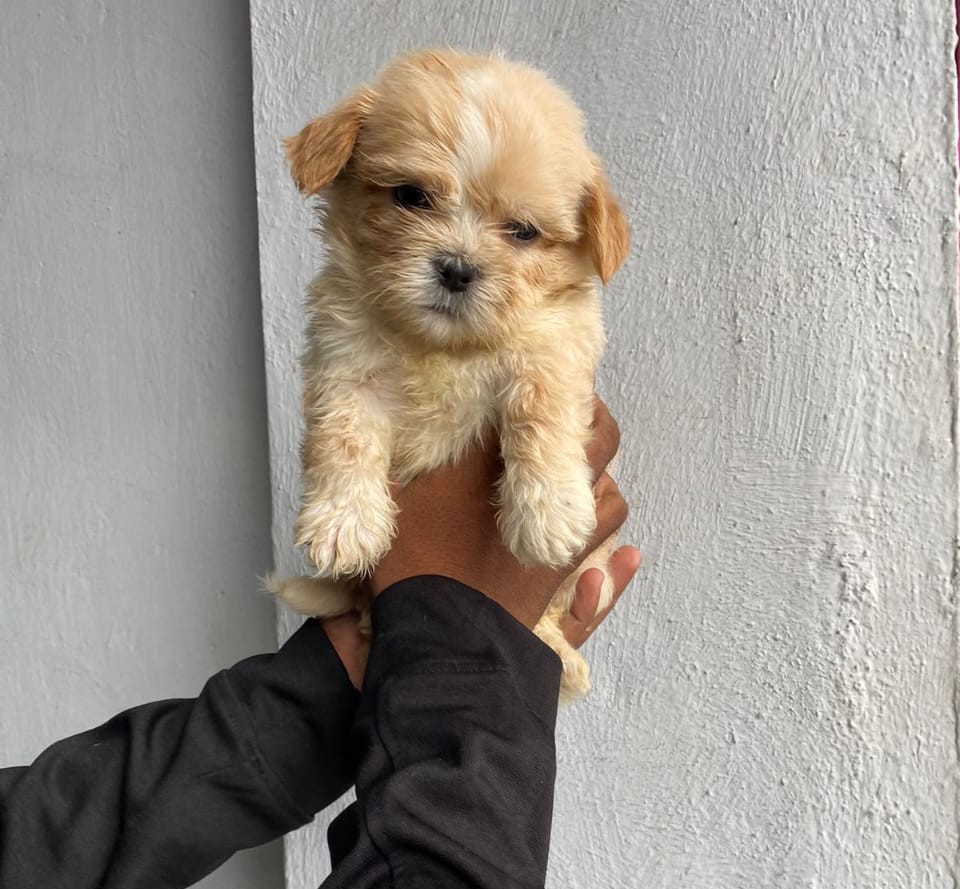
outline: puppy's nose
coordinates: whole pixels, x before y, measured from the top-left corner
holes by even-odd
[[[479,271],[477,267],[467,261],[464,257],[451,254],[442,254],[434,260],[434,266],[441,282],[446,289],[458,293],[464,292],[479,276]]]

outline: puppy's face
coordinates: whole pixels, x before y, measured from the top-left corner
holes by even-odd
[[[291,171],[303,193],[324,195],[324,224],[334,259],[360,286],[360,293],[390,326],[434,349],[468,344],[496,346],[515,335],[532,313],[583,288],[596,273],[605,283],[624,260],[628,244],[627,226],[600,164],[584,143],[580,113],[564,93],[538,72],[500,60],[444,51],[405,56],[387,67],[373,86],[363,89],[286,142]]]

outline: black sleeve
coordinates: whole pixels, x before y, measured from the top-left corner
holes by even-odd
[[[359,699],[320,623],[308,620],[277,654],[252,657],[213,677],[197,698],[148,704],[122,713],[98,728],[54,744],[29,767],[0,770],[0,889],[88,889],[173,889],[194,884],[238,850],[266,842],[306,822],[354,783],[349,734]]]
[[[555,773],[554,729],[561,666],[555,654],[490,599],[449,579],[432,577],[406,580],[383,592],[374,605],[374,636],[355,732],[360,758],[357,776],[357,802],[338,817],[328,833],[334,870],[321,889],[538,889],[545,884]]]

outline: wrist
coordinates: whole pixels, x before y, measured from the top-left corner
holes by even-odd
[[[324,620],[322,626],[352,686],[359,691],[361,689],[368,647],[368,643],[359,630],[359,618],[355,611],[341,616]]]
[[[519,691],[530,707],[554,718],[561,672],[561,661],[554,651],[492,598],[457,580],[441,576],[430,575],[408,578],[390,586],[373,604],[374,645],[364,684],[374,689],[382,681],[410,670],[435,669],[439,664],[451,669],[458,663],[466,667],[481,662],[498,663],[515,677]]]

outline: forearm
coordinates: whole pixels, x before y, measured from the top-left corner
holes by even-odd
[[[554,731],[560,664],[555,655],[497,605],[475,591],[443,578],[415,578],[390,587],[374,604],[374,637],[357,724],[357,749],[364,751],[357,776],[358,807],[341,821],[332,846],[336,866],[323,889],[390,887],[394,889],[488,889],[530,889],[543,886],[549,841],[555,771]]]
[[[276,654],[250,658],[212,678],[196,699],[156,702],[124,712],[100,727],[52,745],[30,767],[0,771],[0,889],[20,889],[25,886],[120,889],[144,886],[169,888],[190,886],[240,849],[266,842],[308,821],[354,782],[347,739],[358,699],[320,624],[310,621]]]

